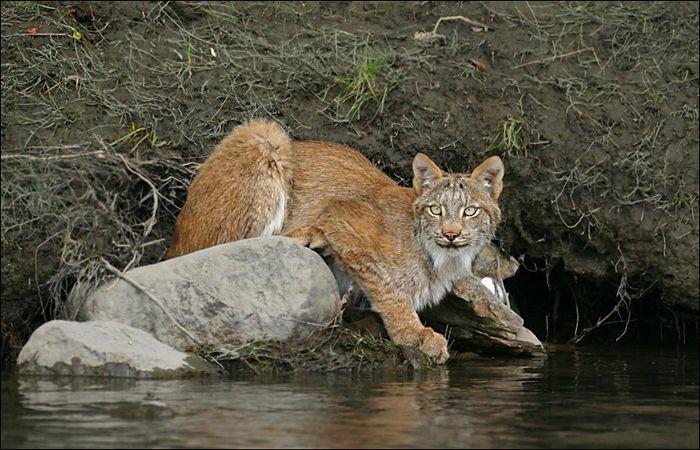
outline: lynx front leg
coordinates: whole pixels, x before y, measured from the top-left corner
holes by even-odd
[[[378,296],[370,295],[373,308],[380,314],[389,335],[393,342],[400,345],[416,347],[429,356],[433,357],[438,364],[444,364],[449,357],[446,339],[430,327],[426,327],[421,323],[409,297],[399,294],[382,292]]]
[[[301,245],[309,248],[313,250],[321,250],[328,246],[328,243],[322,231],[315,227],[312,226],[308,227],[299,227],[291,230],[283,235],[294,239]]]

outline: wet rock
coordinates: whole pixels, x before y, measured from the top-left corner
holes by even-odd
[[[224,244],[126,272],[125,277],[138,283],[144,290],[138,289],[124,279],[110,280],[91,293],[80,306],[79,318],[86,320],[112,320],[142,329],[151,333],[159,340],[180,350],[198,350],[215,348],[223,344],[240,343],[258,340],[285,340],[303,337],[329,324],[339,312],[340,302],[337,286],[332,274],[319,255],[288,238],[276,236],[250,239]],[[155,301],[163,305],[171,317]],[[150,298],[143,290],[157,299]]]
[[[38,375],[68,375],[143,378],[168,378],[217,373],[216,369],[197,356],[178,351],[160,342],[151,335],[141,330],[119,323],[102,321],[78,322],[55,320],[45,323],[35,331],[20,352],[17,362],[20,373]]]

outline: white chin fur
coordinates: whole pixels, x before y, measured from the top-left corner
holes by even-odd
[[[461,248],[443,248],[434,243],[430,243],[426,249],[432,260],[433,271],[436,277],[414,297],[413,302],[415,308],[418,312],[430,306],[438,304],[452,287],[453,283],[471,273],[472,263],[480,248],[467,247]]]
[[[471,272],[472,263],[479,249],[473,247],[453,248],[444,248],[434,243],[427,249],[433,263],[433,268],[436,273],[447,276],[453,274],[459,276],[463,276]]]

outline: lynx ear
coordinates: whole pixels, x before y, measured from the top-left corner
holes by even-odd
[[[414,175],[413,180],[413,185],[414,189],[419,196],[422,193],[424,186],[435,180],[442,178],[442,172],[436,164],[425,155],[421,153],[417,153],[413,161],[413,171]]]
[[[502,190],[503,186],[502,182],[504,173],[504,166],[501,159],[497,156],[492,156],[480,164],[471,174],[471,178],[480,182],[491,193],[491,197],[495,200],[498,200]]]

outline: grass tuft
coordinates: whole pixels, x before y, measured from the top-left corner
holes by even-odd
[[[362,119],[362,110],[370,104],[375,104],[375,110],[371,117],[375,117],[383,112],[388,93],[399,85],[400,80],[389,75],[385,75],[391,67],[383,56],[370,57],[368,45],[370,39],[368,34],[363,58],[358,67],[356,67],[351,75],[333,77],[333,83],[329,89],[340,87],[340,92],[332,101],[335,107],[334,114],[335,119],[340,122],[350,122]]]
[[[526,146],[524,134],[525,120],[516,118],[509,115],[503,120],[502,120],[492,132],[490,137],[488,146],[480,155],[484,155],[496,153],[509,156],[518,156],[520,152],[526,150]]]

